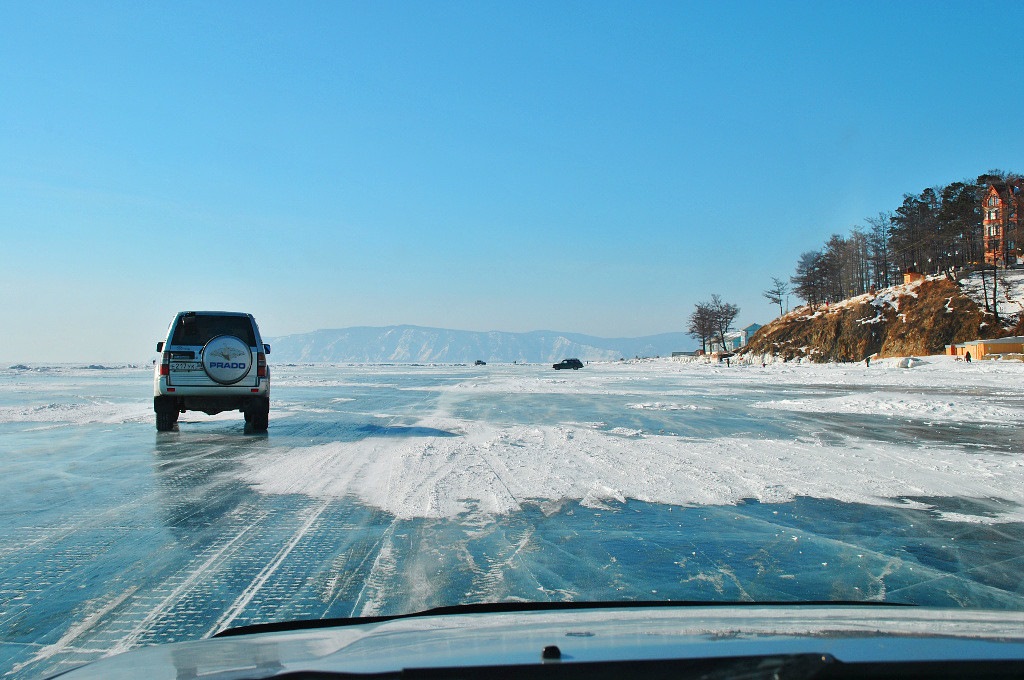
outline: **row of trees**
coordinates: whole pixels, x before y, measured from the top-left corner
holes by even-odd
[[[710,301],[697,303],[694,310],[689,319],[687,331],[690,336],[701,341],[701,350],[706,353],[709,342],[717,338],[725,346],[725,337],[740,311],[737,305],[724,302],[718,294],[712,294]]]
[[[791,281],[793,293],[812,305],[837,301],[865,293],[872,288],[887,287],[901,281],[902,272],[910,270],[931,274],[984,263],[983,217],[982,200],[988,184],[1019,179],[1017,174],[993,171],[977,178],[975,182],[963,181],[924,190],[919,194],[906,194],[902,204],[894,210],[866,219],[864,225],[855,226],[846,237],[835,233],[820,249],[801,253]],[[780,281],[773,278],[773,286],[764,296],[774,303],[778,302]],[[1007,233],[1007,241],[1019,240],[1016,234]],[[1007,222],[1005,229],[1015,229],[1017,225]]]
[[[905,194],[902,204],[894,210],[865,219],[864,224],[853,227],[848,235],[833,234],[821,249],[801,253],[794,274],[788,281],[773,277],[771,286],[762,294],[770,303],[777,304],[782,316],[790,292],[812,305],[839,301],[902,282],[902,272],[915,271],[927,274],[950,273],[957,269],[981,265],[984,277],[983,198],[990,184],[1021,183],[1021,175],[994,170],[972,181],[958,181],[944,186],[928,188],[917,194]],[[725,338],[740,309],[713,294],[710,301],[698,303],[690,317],[687,331],[690,336],[701,341],[701,349],[706,352],[710,341],[717,339],[724,345]],[[1019,223],[1003,215],[1004,244],[1022,242]],[[995,303],[997,279],[993,271],[991,299],[984,280],[986,310],[999,314]]]

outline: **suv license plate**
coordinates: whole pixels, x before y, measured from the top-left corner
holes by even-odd
[[[201,363],[195,362],[177,363],[173,361],[170,365],[170,371],[177,371],[186,372],[203,370]]]

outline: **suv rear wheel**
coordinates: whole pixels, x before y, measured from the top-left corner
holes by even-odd
[[[159,431],[170,431],[178,420],[179,414],[179,410],[174,400],[163,397],[154,397],[154,408],[156,416],[156,429]]]
[[[244,415],[246,422],[246,429],[251,432],[258,433],[265,433],[269,425],[269,398],[258,398],[251,401],[244,411]]]

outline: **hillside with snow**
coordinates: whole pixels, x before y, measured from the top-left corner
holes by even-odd
[[[869,356],[898,356],[940,354],[949,344],[1021,333],[1024,307],[1024,271],[998,272],[994,285],[992,272],[975,272],[955,282],[944,276],[936,276],[858,296],[833,304],[800,307],[768,324],[754,336],[745,351],[749,355],[777,356],[786,359],[804,357],[817,361],[859,361]]]

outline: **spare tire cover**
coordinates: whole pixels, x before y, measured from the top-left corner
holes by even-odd
[[[245,377],[251,369],[252,363],[252,353],[250,347],[244,342],[236,337],[228,335],[221,335],[210,340],[202,350],[202,365],[207,375],[215,382],[226,385],[236,383]]]

